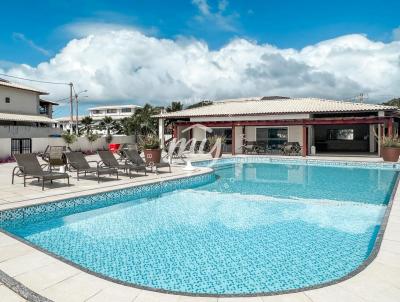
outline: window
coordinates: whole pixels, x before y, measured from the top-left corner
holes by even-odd
[[[278,149],[287,142],[288,136],[288,129],[286,128],[256,128],[256,140],[258,144],[265,144],[266,147],[273,149]]]
[[[5,103],[10,103],[11,100],[10,97],[5,97]]]
[[[107,113],[117,113],[117,110],[115,109],[107,109]]]
[[[102,112],[99,110],[93,110],[92,113],[95,114],[99,114]]]
[[[131,108],[122,108],[121,112],[124,113],[130,113],[132,111]]]
[[[328,132],[328,140],[354,140],[354,129],[329,129]]]

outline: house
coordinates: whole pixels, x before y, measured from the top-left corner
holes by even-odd
[[[111,106],[104,106],[94,107],[89,109],[89,115],[93,120],[95,125],[99,125],[101,121],[107,116],[112,118],[114,120],[120,120],[124,118],[132,116],[137,108],[141,107],[137,105],[113,105]],[[70,116],[66,117],[62,117],[56,119],[62,129],[67,130],[70,128]],[[79,116],[78,120],[79,122],[86,116]],[[97,132],[102,133],[105,131],[98,131]],[[75,123],[75,116],[74,121]]]
[[[316,149],[316,153],[326,153],[379,154],[382,134],[391,135],[398,129],[398,111],[397,107],[314,98],[253,97],[252,97],[250,98],[232,99],[215,102],[211,105],[157,115],[160,122],[160,133],[164,133],[163,126],[166,119],[174,121],[174,137],[178,138],[194,139],[200,141],[211,135],[223,135],[227,138],[223,151],[235,154],[243,153],[243,145],[256,144],[262,145],[264,150],[271,151],[282,148],[285,143],[298,143],[301,148],[301,153],[304,157]],[[212,132],[205,131],[204,126],[211,128]],[[201,125],[204,127],[198,127],[194,125]],[[190,127],[189,131],[184,130]]]
[[[10,150],[4,150],[4,153],[13,154],[15,153],[30,152],[32,147],[32,138],[42,138],[60,134],[60,129],[56,128],[56,121],[52,118],[53,106],[58,104],[41,98],[49,93],[35,88],[34,88],[0,79],[0,139],[11,139],[11,153]],[[10,148],[8,145],[3,144],[0,148]]]

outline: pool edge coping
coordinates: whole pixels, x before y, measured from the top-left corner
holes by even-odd
[[[216,298],[236,298],[263,297],[297,293],[301,293],[312,290],[323,288],[341,283],[354,277],[366,269],[378,256],[390,215],[396,194],[398,193],[400,181],[400,172],[396,170],[397,174],[391,194],[377,235],[372,249],[369,256],[356,268],[343,277],[315,285],[300,288],[281,291],[265,292],[250,294],[216,294],[194,293],[167,290],[137,285],[128,282],[115,279],[99,273],[94,272],[82,266],[27,241],[1,228],[0,232],[36,250],[54,258],[81,271],[90,275],[115,284],[146,291],[177,296]],[[19,291],[21,289],[17,286],[16,290],[10,287],[9,288],[19,294],[23,297],[28,295],[42,297],[44,300],[31,300],[37,302],[45,302],[52,301],[31,290],[21,283],[1,270],[0,271],[0,277],[2,273],[15,282],[19,283],[23,286],[21,290],[22,296]],[[207,171],[199,171],[195,175],[191,174],[187,175],[178,175],[174,177],[166,179],[157,179],[144,184],[136,184],[129,187],[139,186],[143,186],[156,183],[160,183],[164,181],[173,180],[194,176],[203,175],[214,172],[212,168]],[[98,193],[104,193],[118,190],[118,188],[107,187],[105,190]],[[56,200],[48,201],[40,204],[52,203],[60,201],[74,197],[69,197]],[[11,209],[24,208],[36,205],[24,205],[26,206],[16,207]],[[79,195],[79,197],[96,194],[96,192]],[[199,160],[198,162],[211,160]],[[324,162],[324,160],[317,160],[320,162]],[[233,157],[224,159],[233,159]],[[237,156],[240,158],[245,156]],[[308,161],[304,160],[305,164]],[[332,160],[325,160],[329,162]]]

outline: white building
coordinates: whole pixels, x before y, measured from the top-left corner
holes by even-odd
[[[31,150],[31,138],[38,138],[47,137],[60,134],[60,129],[56,128],[57,121],[52,118],[53,107],[56,103],[42,99],[42,95],[48,95],[48,93],[39,89],[34,88],[10,82],[0,78],[0,138],[6,138],[11,139],[11,154],[15,153],[28,152]]]
[[[164,133],[163,126],[166,119],[174,122],[174,138],[194,139],[201,141],[211,135],[223,135],[227,138],[223,151],[235,154],[246,152],[246,146],[253,146],[265,153],[278,151],[286,144],[298,144],[301,148],[302,155],[307,156],[313,149],[318,153],[358,153],[363,154],[380,153],[381,139],[384,134],[390,136],[397,133],[400,121],[398,107],[313,98],[256,97],[224,100],[216,102],[211,105],[167,113],[162,113],[157,116],[160,120],[160,133]],[[210,133],[205,131],[206,127],[212,129]],[[162,134],[160,140],[164,139]]]
[[[135,113],[136,109],[142,107],[137,105],[114,105],[110,106],[104,106],[94,107],[89,109],[89,116],[94,120],[94,125],[98,125],[106,116],[110,117],[114,120],[120,120],[124,118],[132,116]],[[68,130],[70,126],[70,118],[70,116],[55,119],[59,122],[59,124],[64,130]],[[79,122],[86,116],[79,116],[78,120]],[[103,133],[103,131],[98,131],[96,132]],[[74,117],[74,124],[75,122],[75,115]]]

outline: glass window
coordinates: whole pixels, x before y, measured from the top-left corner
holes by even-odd
[[[117,110],[115,109],[107,109],[107,113],[117,113]]]
[[[288,136],[288,132],[287,128],[256,128],[256,138],[257,144],[270,149],[279,149],[287,142]]]
[[[11,100],[10,97],[6,97],[5,99],[5,103],[10,103]]]
[[[328,132],[328,140],[354,140],[354,129],[329,129]]]
[[[122,110],[122,113],[130,113],[132,111],[131,108],[122,108],[121,112]]]

